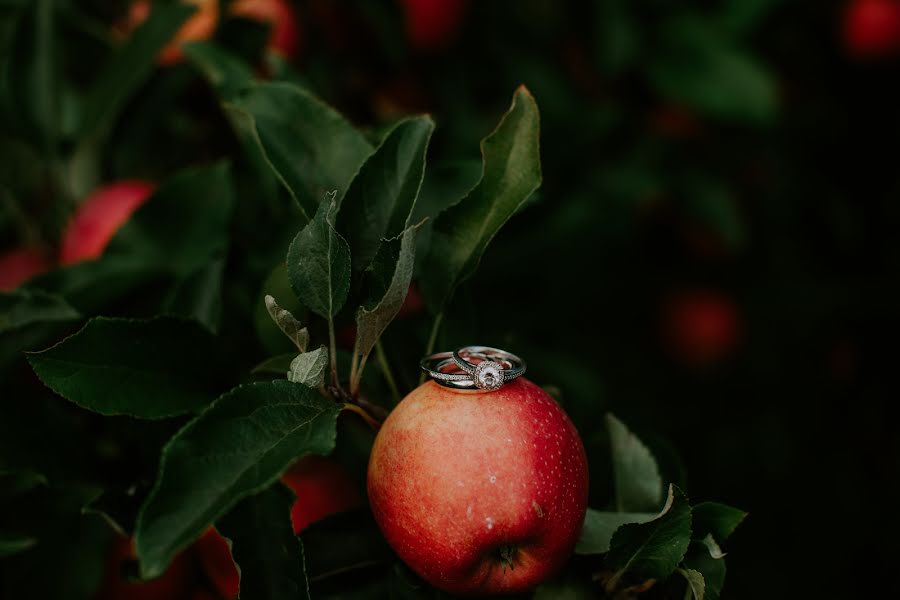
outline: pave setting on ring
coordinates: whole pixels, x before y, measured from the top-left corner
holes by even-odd
[[[490,360],[484,360],[476,366],[472,377],[477,387],[485,390],[492,391],[500,388],[504,382],[504,375],[501,366],[497,363]]]

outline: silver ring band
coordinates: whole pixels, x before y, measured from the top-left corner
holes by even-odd
[[[514,354],[495,348],[483,346],[468,346],[453,352],[439,352],[423,358],[420,362],[420,368],[439,384],[449,388],[469,390],[478,389],[490,391],[498,389],[505,383],[520,376],[526,372],[526,366],[524,360]],[[472,358],[477,359],[476,363],[470,362]],[[454,372],[449,372],[448,367],[452,368]]]

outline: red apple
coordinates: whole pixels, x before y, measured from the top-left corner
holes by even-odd
[[[737,307],[730,297],[720,292],[709,290],[693,290],[680,293],[670,298],[664,308],[663,321],[663,332],[667,346],[673,355],[680,361],[695,364],[705,364],[717,361],[732,353],[739,343],[743,333],[742,320]]]
[[[0,291],[9,291],[13,290],[33,277],[45,272],[50,268],[50,264],[42,252],[34,248],[22,247],[0,254]]]
[[[298,52],[301,37],[299,27],[299,22],[291,3],[287,0],[236,0],[230,5],[229,12],[232,15],[268,24],[271,28],[268,44],[269,49],[287,58],[294,57]]]
[[[851,0],[847,7],[843,22],[843,30],[844,42],[848,50],[852,55],[863,58],[869,58],[894,53],[900,50],[900,0]]]
[[[360,506],[363,502],[358,491],[346,470],[333,459],[315,456],[301,458],[281,479],[295,493],[296,499],[291,510],[291,520],[295,534],[299,533],[312,523],[330,515]]]
[[[217,532],[214,528],[210,527],[197,541],[194,546],[196,554],[210,583],[222,599],[229,600],[237,598],[240,587],[240,576],[232,557],[231,550],[226,539]]]
[[[580,532],[587,506],[588,470],[584,449],[575,427],[555,401],[538,386],[521,377],[492,392],[452,390],[429,381],[415,389],[390,414],[377,435],[370,458],[368,473],[368,493],[373,512],[388,542],[412,569],[435,586],[455,594],[482,595],[521,592],[532,588],[559,569],[569,557]]]
[[[402,0],[405,12],[405,20],[407,36],[411,44],[418,49],[427,50],[433,50],[442,48],[448,45],[456,35],[463,19],[466,6],[466,0]]]
[[[141,181],[122,181],[97,188],[90,196],[75,212],[63,233],[60,252],[60,263],[66,265],[81,261],[95,259],[100,256],[115,233],[130,217],[135,210],[147,200],[154,190],[154,184]]]
[[[133,540],[121,536],[114,541],[110,553],[105,576],[95,600],[151,600],[187,598],[197,585],[197,571],[191,549],[186,550],[177,555],[166,571],[158,578],[144,582],[127,580],[123,575],[122,570],[126,562],[135,559]]]
[[[215,31],[219,17],[219,0],[181,0],[182,3],[196,6],[195,12],[190,16],[160,53],[158,60],[160,64],[169,65],[180,62],[183,57],[181,47],[184,43],[209,39]],[[131,5],[126,20],[119,28],[124,35],[129,35],[148,18],[152,7],[152,0],[135,0]]]

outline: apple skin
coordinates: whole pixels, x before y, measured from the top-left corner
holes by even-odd
[[[389,544],[416,573],[438,588],[460,595],[486,595],[521,592],[532,588],[561,568],[570,556],[582,528],[588,497],[588,468],[584,448],[575,427],[553,398],[532,382],[520,377],[493,392],[452,390],[429,381],[412,391],[391,413],[376,436],[368,467],[368,494],[373,513]]]
[[[34,248],[22,247],[0,254],[0,292],[12,291],[30,279],[47,271],[51,265],[42,252]]]
[[[82,261],[95,259],[100,256],[116,232],[151,195],[155,188],[154,184],[144,181],[126,180],[103,186],[95,190],[76,210],[63,233],[60,250],[60,264],[67,265]]]
[[[294,533],[298,534],[312,523],[333,514],[345,511],[363,505],[363,500],[349,474],[340,463],[330,458],[315,456],[307,456],[296,462],[282,477],[282,482],[294,492],[296,499],[292,506],[291,517]]]
[[[900,0],[851,0],[847,7],[843,22],[843,34],[845,46],[850,54],[858,58],[873,58],[896,53],[900,48]]]
[[[240,575],[232,557],[231,550],[227,541],[215,528],[210,527],[195,543],[193,547],[205,574],[211,585],[218,593],[218,597],[228,600],[232,600],[238,597],[240,586]]]
[[[219,0],[181,0],[182,3],[195,6],[196,10],[185,22],[159,54],[158,61],[161,65],[172,65],[180,62],[183,58],[181,47],[184,43],[209,39],[215,31],[219,18]],[[135,0],[131,5],[126,21],[121,28],[128,35],[139,27],[149,16],[152,6],[152,0]]]

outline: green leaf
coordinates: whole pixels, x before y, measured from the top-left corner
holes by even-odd
[[[71,321],[81,317],[80,313],[71,306],[61,297],[38,290],[21,289],[6,293],[0,293],[0,334],[36,323],[43,323],[57,321]]]
[[[642,579],[653,579],[662,580],[672,574],[684,557],[690,543],[691,529],[691,512],[687,499],[677,487],[670,485],[667,503],[660,515],[655,519],[646,523],[623,525],[617,530],[610,543],[610,549],[606,559],[606,565],[615,572],[607,584],[608,591],[614,589],[620,580],[626,576]]]
[[[175,317],[160,317],[144,320],[97,317],[91,320],[78,332],[46,350],[28,355],[28,360],[39,378],[56,393],[84,408],[106,415],[127,415],[140,418],[157,419],[198,411],[211,402],[231,377],[229,362],[220,350],[221,345],[217,338],[194,321]]]
[[[717,559],[725,558],[725,553],[721,549],[712,534],[708,534],[699,540],[707,549],[711,557]]]
[[[175,314],[193,318],[213,332],[218,332],[222,313],[222,289],[226,262],[224,257],[213,258],[206,264],[180,279],[173,286],[162,306],[162,312],[169,314]]]
[[[686,580],[688,584],[684,600],[704,600],[705,590],[705,581],[702,574],[698,571],[691,569],[678,569],[678,571]]]
[[[666,41],[649,71],[650,82],[661,95],[715,117],[753,122],[768,122],[775,116],[778,102],[776,84],[770,73],[749,54],[718,33],[714,25],[697,18],[679,18],[668,24],[664,33]]]
[[[315,313],[325,318],[330,318],[337,314],[346,300],[350,285],[350,274],[351,262],[349,245],[334,229],[334,217],[337,209],[336,192],[330,192],[321,204],[315,216],[297,235],[289,247],[287,257],[288,273],[292,287],[302,303]]]
[[[38,542],[35,538],[24,536],[0,533],[0,558],[4,558],[18,554],[27,550],[34,546]]]
[[[347,240],[351,250],[354,272],[362,272],[371,264],[381,244],[381,239],[398,237],[408,227],[422,183],[425,170],[425,154],[435,125],[429,116],[421,116],[400,121],[388,132],[381,144],[367,160],[351,183],[341,203],[338,228]]]
[[[416,235],[417,226],[412,226],[405,230],[399,239],[384,242],[374,262],[371,274],[375,281],[374,300],[367,306],[359,308],[356,315],[357,329],[355,352],[363,358],[369,354],[384,331],[400,310],[408,294],[415,263]]]
[[[159,267],[182,277],[190,276],[216,258],[224,255],[228,246],[228,233],[233,203],[233,194],[228,165],[220,162],[213,165],[186,169],[169,178],[135,213],[119,230],[103,255],[112,258],[123,256],[138,257],[142,263]]]
[[[657,517],[657,513],[627,513],[596,511],[592,509],[588,509],[580,537],[576,545],[575,553],[585,555],[605,553],[609,551],[611,541],[616,530],[623,525],[631,523],[644,523],[652,520]]]
[[[21,494],[28,492],[38,487],[47,486],[49,482],[46,476],[36,471],[30,470],[10,470],[0,469],[0,502]]]
[[[372,151],[372,147],[362,134],[335,111],[309,92],[293,84],[272,82],[255,84],[225,107],[245,124],[264,154],[270,166],[307,216],[315,214],[320,199],[325,192],[336,189],[341,198],[351,181]]]
[[[699,540],[710,534],[719,542],[725,541],[741,523],[746,518],[747,513],[736,508],[715,502],[704,502],[692,507],[693,523],[693,538]]]
[[[163,3],[157,2],[152,4],[152,9],[148,18],[129,38],[122,47],[117,48],[93,85],[84,106],[84,114],[80,134],[81,138],[88,137],[102,129],[111,126],[130,97],[147,78],[154,68],[158,55],[196,8],[185,3]]]
[[[253,83],[254,75],[252,69],[245,61],[222,46],[208,41],[194,41],[183,45],[182,50],[188,61],[198,68],[223,100],[229,100]]]
[[[241,386],[224,395],[171,439],[163,450],[158,478],[138,516],[135,539],[143,578],[152,578],[161,574],[178,551],[189,544],[240,500],[264,489],[276,481],[284,469],[300,456],[311,454],[326,455],[333,449],[336,435],[335,425],[340,406],[307,387],[282,380]]]
[[[707,547],[700,542],[695,541],[690,544],[688,552],[684,559],[683,564],[686,569],[694,570],[702,574],[705,584],[705,600],[718,600],[725,582],[726,572],[726,563],[724,559],[712,557]]]
[[[296,356],[291,363],[287,375],[287,379],[292,382],[302,384],[311,388],[317,388],[323,384],[325,373],[327,369],[329,356],[328,351],[323,345],[317,349],[309,352],[302,353]]]
[[[425,259],[421,282],[425,299],[434,310],[440,311],[447,303],[458,285],[474,273],[487,246],[503,225],[541,184],[539,146],[539,112],[534,99],[525,87],[520,87],[515,94],[510,108],[494,131],[480,143],[484,169],[480,182],[465,198],[439,215],[434,224],[429,251]]]
[[[610,438],[614,476],[616,510],[620,512],[648,512],[658,510],[662,501],[663,485],[656,461],[647,447],[620,421],[614,415],[607,414],[607,427]]]
[[[298,350],[302,353],[306,352],[307,347],[309,340],[309,334],[307,328],[303,327],[299,321],[295,318],[291,312],[280,307],[271,295],[265,295],[265,305],[272,319],[286,336],[294,343]]]
[[[309,598],[302,544],[293,533],[290,516],[294,495],[284,486],[274,485],[267,490],[243,500],[220,521],[218,528],[223,535],[232,541],[232,552],[234,560],[240,570],[240,597],[261,600],[295,600],[299,598]]]

